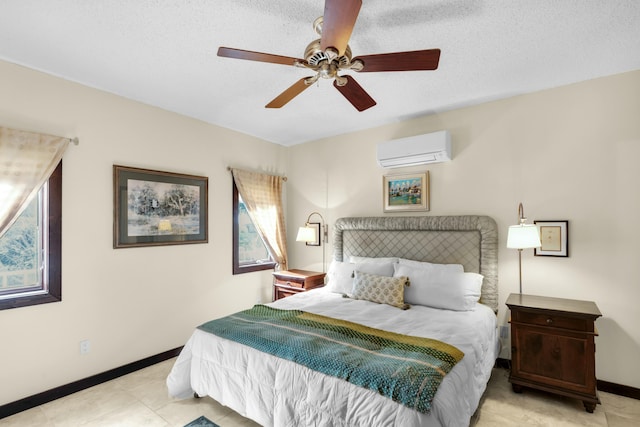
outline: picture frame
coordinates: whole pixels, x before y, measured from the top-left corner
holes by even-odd
[[[306,242],[307,247],[308,246],[321,246],[321,242],[320,238],[321,234],[321,224],[319,223],[313,223],[309,222],[311,223],[307,223],[307,227],[313,228],[314,229],[315,241],[311,242]]]
[[[405,174],[396,174],[383,176],[383,212],[390,212],[429,211],[429,171],[421,173]]]
[[[206,177],[117,165],[113,165],[114,204],[113,245],[114,249],[121,248],[204,243],[208,243],[208,178]]]
[[[569,257],[569,242],[568,238],[569,234],[568,220],[537,220],[533,222],[538,228],[542,245],[540,248],[534,248],[534,256]]]

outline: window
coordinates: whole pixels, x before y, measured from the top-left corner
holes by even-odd
[[[61,300],[61,213],[62,191],[62,162],[60,162],[51,176],[34,199],[12,226],[0,239],[0,309],[7,309],[59,301]]]
[[[260,234],[255,227],[238,192],[235,182],[233,182],[233,274],[239,274],[262,270],[273,269],[276,265],[267,248],[264,243]]]

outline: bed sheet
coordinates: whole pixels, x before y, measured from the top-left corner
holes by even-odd
[[[498,352],[497,321],[493,310],[479,303],[473,311],[459,312],[416,306],[403,310],[382,304],[349,299],[321,288],[279,300],[267,305],[282,309],[297,309],[354,322],[368,326],[404,334],[433,338],[452,344],[465,353],[464,357],[444,379],[434,399],[431,413],[424,414],[410,409],[374,392],[335,378],[324,375],[292,362],[262,353],[245,346],[196,329],[179,356],[167,379],[169,394],[177,398],[191,397],[194,392],[201,396],[209,395],[220,403],[265,426],[467,426],[476,409],[489,378]]]

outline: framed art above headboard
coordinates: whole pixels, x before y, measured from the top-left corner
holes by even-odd
[[[346,261],[352,256],[379,257],[397,257],[442,264],[462,264],[465,271],[478,273],[484,276],[480,302],[490,307],[497,313],[498,307],[498,232],[496,222],[489,216],[416,216],[414,217],[359,217],[341,218],[336,221],[334,229],[334,260],[339,261]]]

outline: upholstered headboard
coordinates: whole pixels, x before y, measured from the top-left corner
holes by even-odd
[[[464,265],[464,271],[481,273],[484,277],[481,302],[498,312],[498,269],[497,265],[498,255],[498,237],[497,226],[494,220],[487,216],[422,216],[420,217],[364,217],[342,218],[336,221],[334,229],[334,259],[338,261],[348,260],[350,256],[385,257],[398,257],[435,263],[455,263]]]

